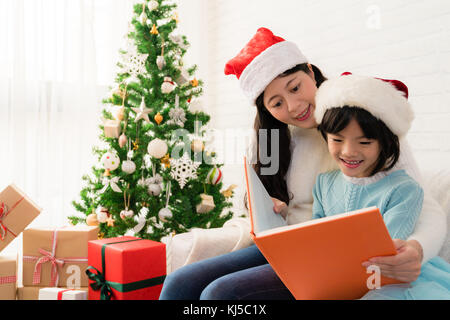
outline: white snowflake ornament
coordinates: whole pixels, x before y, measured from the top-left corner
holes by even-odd
[[[176,159],[170,158],[171,170],[171,174],[172,178],[176,180],[179,184],[182,190],[188,181],[188,180],[197,178],[197,170],[200,164],[192,161],[185,153],[182,158]]]
[[[143,75],[147,74],[146,66],[146,61],[148,57],[148,54],[142,54],[137,51],[137,46],[128,38],[127,44],[127,48],[126,53],[122,54],[123,63],[123,72],[130,74],[133,78],[137,79],[137,75]]]

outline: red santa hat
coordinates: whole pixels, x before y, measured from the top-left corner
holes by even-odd
[[[241,88],[246,96],[254,103],[256,99],[265,89],[268,84],[279,75],[299,64],[308,62],[306,58],[299,49],[296,44],[286,41],[282,38],[274,35],[268,28],[259,28],[254,36],[238,54],[225,65],[225,75],[233,74],[239,79]]]
[[[382,121],[388,126],[393,133],[400,137],[405,136],[410,128],[414,117],[414,113],[408,101],[408,89],[406,85],[400,81],[383,79],[357,75],[345,71],[340,77],[324,81],[317,91],[315,100],[316,104],[315,113],[315,118],[318,124],[321,122],[327,109],[343,107],[346,106],[363,108]]]

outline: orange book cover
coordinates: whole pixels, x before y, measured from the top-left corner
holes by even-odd
[[[273,212],[273,204],[267,192],[253,169],[244,157],[248,205],[251,222],[251,234],[255,243],[280,278],[296,299],[303,300],[321,299],[320,300],[356,299],[361,298],[373,286],[400,283],[396,280],[380,276],[378,283],[376,278],[379,274],[379,270],[367,270],[360,264],[372,257],[396,254],[396,250],[378,208],[372,207],[313,220],[294,225],[287,225],[281,216]]]

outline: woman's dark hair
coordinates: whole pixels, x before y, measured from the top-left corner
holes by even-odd
[[[256,172],[270,196],[278,199],[288,204],[292,198],[289,194],[287,189],[286,176],[290,163],[291,157],[290,143],[291,139],[288,125],[274,118],[264,105],[264,91],[256,100],[257,112],[254,123],[254,129],[256,133],[257,140],[257,162],[253,166]],[[272,175],[261,175],[261,168],[266,167],[260,162],[259,135],[259,130],[267,129],[267,138],[266,155],[273,157],[271,149],[272,144],[271,137],[271,130],[279,130],[279,168],[276,174]],[[308,74],[311,73],[307,63],[297,65],[281,74],[277,77],[285,77],[298,71],[302,71]],[[319,87],[326,79],[320,70],[316,66],[311,65],[317,87]],[[269,167],[270,163],[265,166]]]
[[[364,109],[357,107],[344,106],[344,107],[328,109],[325,113],[322,121],[318,128],[326,142],[327,140],[327,134],[335,134],[345,129],[351,120],[355,119],[361,128],[366,138],[370,139],[374,139],[378,141],[380,145],[380,154],[376,164],[371,174],[371,176],[381,171],[386,171],[392,169],[397,162],[400,154],[399,139],[386,125],[383,121],[375,117],[371,113]]]

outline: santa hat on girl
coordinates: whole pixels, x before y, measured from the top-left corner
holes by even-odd
[[[268,84],[279,75],[299,64],[308,62],[306,58],[299,49],[296,44],[286,41],[282,38],[274,35],[268,28],[259,28],[253,37],[239,53],[239,54],[228,62],[225,67],[225,75],[233,74],[239,79],[241,88],[254,105],[256,99],[265,89]]]
[[[315,118],[318,124],[321,122],[327,109],[342,107],[346,106],[353,107],[359,107],[366,110],[386,124],[394,134],[400,137],[405,136],[409,129],[414,118],[414,113],[408,101],[408,89],[406,85],[400,81],[383,79],[357,75],[346,72],[337,78],[324,81],[317,91],[315,101],[316,99]]]

